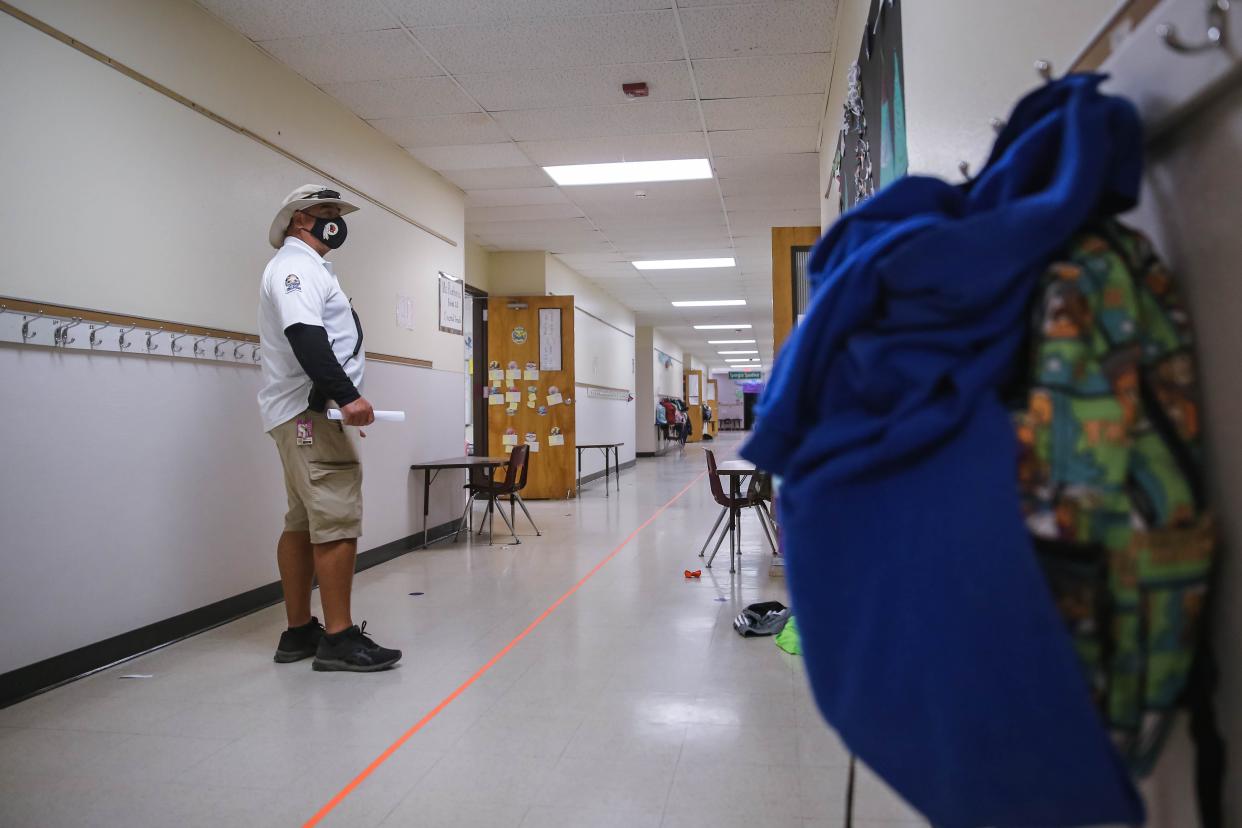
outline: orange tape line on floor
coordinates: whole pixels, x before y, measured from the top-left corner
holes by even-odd
[[[459,686],[387,748],[304,824],[304,828],[310,828],[321,822],[348,796],[411,738],[495,665],[511,650],[541,624],[554,611],[588,581],[605,565],[610,561],[635,537],[696,484],[707,474],[704,470],[684,488],[669,500],[632,532],[615,548],[578,581],[550,605],[524,629]]]

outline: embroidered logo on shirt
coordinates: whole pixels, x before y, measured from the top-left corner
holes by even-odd
[[[286,276],[285,281],[286,293],[290,293],[296,291],[301,291],[301,283],[299,277],[293,273]]]

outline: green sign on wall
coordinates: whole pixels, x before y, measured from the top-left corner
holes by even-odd
[[[757,370],[747,371],[738,371],[730,371],[728,375],[730,380],[758,380],[762,378],[762,372]]]

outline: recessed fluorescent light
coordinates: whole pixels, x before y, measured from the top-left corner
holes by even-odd
[[[708,179],[712,177],[711,165],[706,158],[692,159],[547,166],[542,168],[558,185],[568,186]]]
[[[735,363],[749,363],[753,361],[752,359],[748,358],[726,358],[724,362]]]
[[[746,306],[746,300],[742,299],[728,299],[726,300],[703,300],[681,301],[675,301],[671,303],[674,307],[706,307],[729,306]]]
[[[742,323],[740,324],[701,324],[692,326],[697,330],[743,330],[752,328],[751,324]]]
[[[723,355],[759,354],[759,350],[722,350],[717,353]]]
[[[735,267],[735,258],[721,258],[684,259],[662,260],[641,260],[632,262],[633,266],[640,270],[696,269]]]
[[[751,339],[737,339],[733,340],[709,340],[708,344],[718,345],[727,344],[755,344],[757,340]]]

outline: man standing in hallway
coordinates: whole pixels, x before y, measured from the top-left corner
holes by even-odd
[[[328,420],[325,413],[329,400],[340,408],[345,425],[366,426],[375,420],[371,404],[359,393],[364,371],[363,330],[325,255],[343,244],[348,233],[344,215],[359,209],[322,185],[307,185],[294,190],[285,199],[270,228],[269,242],[278,251],[265,268],[260,289],[259,318],[263,378],[258,400],[265,430],[275,440],[282,463],[289,507],[276,551],[290,627],[281,636],[274,660],[285,664],[314,656],[313,669],[370,672],[389,668],[401,658],[401,651],[381,647],[352,622],[350,599],[362,514],[362,473],[357,450],[340,423]],[[312,580],[317,574],[326,627],[310,614]]]

